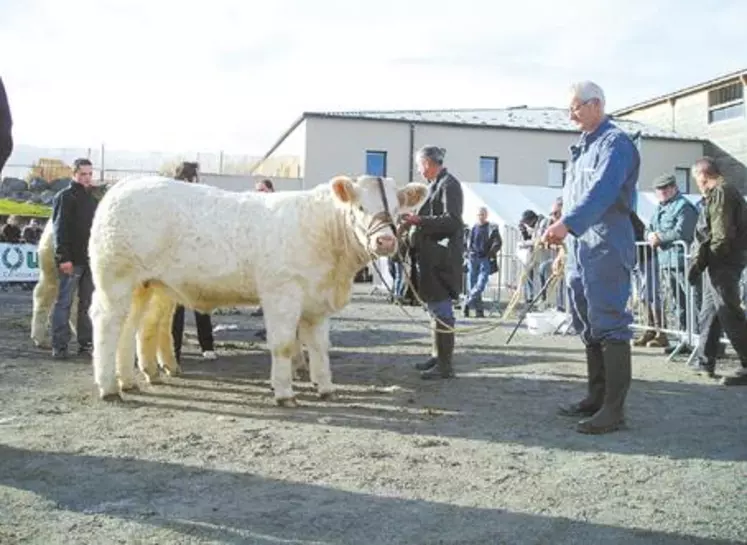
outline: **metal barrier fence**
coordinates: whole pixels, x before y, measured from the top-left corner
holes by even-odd
[[[637,260],[633,272],[632,293],[629,306],[633,314],[634,321],[631,327],[635,330],[642,330],[642,334],[633,342],[637,346],[659,347],[664,348],[670,346],[670,340],[674,340],[674,350],[669,358],[677,354],[684,345],[692,346],[697,319],[695,291],[688,281],[691,251],[684,241],[675,241],[665,249],[655,248],[645,242],[636,243]]]

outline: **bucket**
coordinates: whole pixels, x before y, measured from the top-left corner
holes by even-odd
[[[535,335],[551,335],[567,320],[567,314],[554,310],[548,310],[541,312],[532,312],[527,314],[525,318],[526,325],[529,332]]]

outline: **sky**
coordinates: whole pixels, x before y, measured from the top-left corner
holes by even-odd
[[[193,3],[175,0],[0,0],[0,76],[4,80],[14,119],[14,138],[17,143],[55,147],[106,147],[142,151],[218,151],[262,155],[302,112],[380,109],[498,108],[518,105],[567,107],[567,88],[572,81],[590,79],[603,86],[611,110],[747,67],[747,48],[744,36],[747,2],[723,0],[687,4],[679,0],[629,0],[625,2],[534,0],[489,2],[473,0],[337,0],[213,0]]]

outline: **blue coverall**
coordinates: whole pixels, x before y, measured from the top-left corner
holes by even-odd
[[[570,175],[563,192],[565,214],[562,221],[570,231],[567,240],[566,281],[570,295],[570,306],[574,326],[586,345],[607,341],[630,341],[632,333],[629,327],[633,319],[627,305],[631,292],[631,273],[636,263],[635,238],[630,213],[635,207],[634,200],[639,171],[639,153],[631,139],[606,118],[593,133],[582,133],[578,143],[571,147]]]

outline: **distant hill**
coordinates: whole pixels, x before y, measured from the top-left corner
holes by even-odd
[[[202,173],[246,174],[261,157],[245,154],[225,154],[221,157],[220,152],[182,154],[158,152],[142,152],[112,149],[104,149],[104,166],[107,171],[122,171],[123,176],[130,172],[157,172],[165,165],[184,160],[196,160],[200,162]],[[17,144],[2,173],[3,177],[25,178],[29,167],[40,158],[59,159],[71,164],[74,159],[80,157],[88,157],[94,164],[97,170],[101,168],[101,148],[49,148]],[[268,159],[256,173],[267,176],[296,177],[300,176],[300,158],[293,156],[279,156]]]

